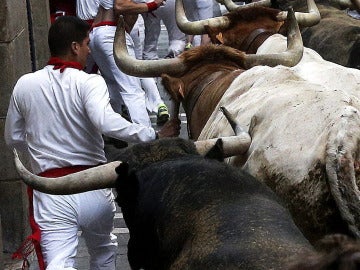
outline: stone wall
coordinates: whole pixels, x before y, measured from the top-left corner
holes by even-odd
[[[0,169],[1,173],[0,180],[0,209],[2,237],[0,240],[0,248],[4,251],[5,257],[15,251],[20,245],[29,232],[26,188],[18,176],[14,168],[12,151],[6,147],[4,140],[4,124],[9,101],[12,90],[18,78],[24,74],[39,69],[44,66],[49,56],[47,42],[47,33],[50,25],[49,16],[48,0],[0,0],[0,64],[1,68],[0,77],[0,148],[3,149],[0,154]],[[2,269],[3,262],[0,261],[0,269]]]

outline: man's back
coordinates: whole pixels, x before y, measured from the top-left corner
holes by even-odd
[[[77,165],[94,165],[106,161],[103,149],[103,143],[101,134],[96,126],[101,120],[96,112],[96,107],[108,101],[106,94],[106,85],[101,77],[97,75],[91,75],[76,69],[68,68],[62,73],[58,70],[53,70],[53,66],[48,66],[43,69],[20,78],[14,89],[15,106],[27,124],[25,128],[29,150],[32,160],[32,166],[35,172],[45,171],[50,168]],[[90,121],[89,114],[94,118]]]

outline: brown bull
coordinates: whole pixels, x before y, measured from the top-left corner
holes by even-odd
[[[120,18],[115,38],[114,49],[115,60],[122,71],[133,76],[158,76],[163,74],[163,82],[167,89],[178,89],[170,93],[177,105],[187,99],[192,101],[183,103],[187,115],[189,126],[192,127],[189,134],[192,139],[197,139],[208,118],[223,94],[233,80],[235,78],[245,70],[258,65],[277,66],[275,65],[295,66],[301,59],[303,50],[299,28],[295,19],[295,15],[292,11],[286,14],[291,20],[288,21],[289,26],[286,30],[288,35],[288,46],[287,51],[277,54],[271,54],[259,55],[247,54],[228,46],[215,46],[211,45],[196,48],[184,53],[177,58],[151,61],[143,61],[134,59],[128,55],[126,49],[123,45],[124,41],[122,20]],[[283,15],[275,22],[271,20],[267,27],[271,32],[277,32],[284,23]],[[276,17],[277,10],[258,8],[255,12],[267,12],[265,19],[269,17]],[[169,77],[169,75],[182,76],[181,80]],[[206,91],[206,102],[203,98]],[[250,10],[249,16],[253,15]],[[184,87],[186,84],[186,92]]]

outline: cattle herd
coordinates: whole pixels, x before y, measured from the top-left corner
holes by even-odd
[[[114,187],[118,195],[116,200],[122,211],[129,230],[128,259],[132,269],[254,269],[360,269],[360,26],[360,21],[350,16],[350,11],[360,12],[360,0],[280,0],[262,0],[240,6],[229,0],[217,0],[230,11],[221,17],[194,22],[188,21],[181,0],[176,0],[176,17],[180,29],[187,34],[209,34],[212,44],[195,47],[174,59],[150,60],[135,60],[126,53],[123,19],[119,18],[114,45],[114,56],[119,69],[128,74],[141,77],[161,77],[164,87],[175,103],[172,117],[177,117],[180,104],[184,107],[188,122],[189,139],[163,139],[119,149],[115,160],[97,168],[56,179],[38,177],[25,169],[17,157],[15,161],[19,173],[26,183],[43,192],[55,194],[67,194],[107,187]]]

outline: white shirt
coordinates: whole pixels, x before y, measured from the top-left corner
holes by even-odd
[[[89,20],[94,19],[97,14],[99,5],[99,0],[76,0],[76,13],[79,18],[85,20]]]
[[[99,0],[99,4],[105,9],[107,9],[105,10],[111,9],[113,8],[113,4],[114,0]]]
[[[58,70],[53,70],[53,66],[48,66],[34,73],[26,74],[20,78],[14,88],[10,102],[5,125],[5,140],[8,145],[17,149],[29,152],[32,169],[34,173],[39,173],[50,169],[78,165],[94,165],[106,162],[102,133],[108,136],[131,142],[147,141],[155,139],[155,131],[151,128],[128,122],[118,114],[114,112],[110,104],[106,83],[100,75],[86,73],[76,69],[68,68],[62,73]]]

